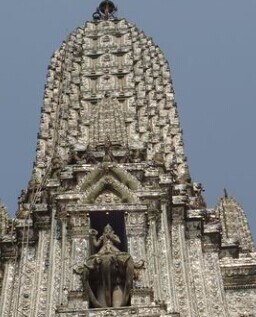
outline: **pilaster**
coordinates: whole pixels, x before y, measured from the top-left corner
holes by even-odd
[[[185,316],[192,317],[196,316],[196,313],[193,300],[191,302],[191,291],[189,285],[189,275],[186,263],[188,262],[186,249],[185,234],[185,214],[186,206],[184,202],[186,201],[186,197],[182,196],[173,196],[172,213],[172,229],[171,234],[173,266],[174,273],[175,289],[177,298],[178,306],[178,310],[180,313],[181,317]]]

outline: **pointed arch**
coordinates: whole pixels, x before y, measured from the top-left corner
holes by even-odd
[[[134,190],[138,190],[141,186],[140,182],[132,175],[125,170],[119,167],[115,166],[109,166],[109,164],[105,164],[103,163],[102,165],[98,167],[87,175],[83,181],[81,186],[80,189],[82,191],[86,191],[96,183],[102,178],[106,176],[111,176],[119,182],[121,183],[129,189],[133,191]]]
[[[103,193],[104,190],[108,190],[112,192],[121,198],[122,203],[135,203],[137,200],[136,196],[124,185],[118,181],[113,177],[109,175],[107,175],[102,178],[93,186],[85,193],[85,196],[83,200],[84,203],[94,203],[98,196]]]

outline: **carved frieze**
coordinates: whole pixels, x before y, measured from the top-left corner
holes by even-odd
[[[229,289],[252,288],[256,288],[256,261],[251,258],[245,258],[233,259],[229,257],[225,257],[220,261],[221,269],[222,276],[225,289]]]

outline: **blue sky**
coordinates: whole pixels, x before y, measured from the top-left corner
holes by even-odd
[[[256,199],[255,190],[256,170],[255,166],[256,156],[255,138],[256,134],[256,60],[256,44],[255,40],[256,26],[256,2],[252,0],[157,0],[116,0],[119,10],[118,15],[134,23],[148,35],[160,46],[170,64],[182,127],[184,131],[185,147],[192,177],[196,181],[202,182],[206,190],[205,197],[209,207],[215,207],[224,187],[237,199],[248,215],[250,226],[256,239]],[[18,197],[21,189],[25,187],[30,177],[35,153],[36,137],[39,127],[40,111],[48,64],[52,53],[73,29],[90,19],[100,1],[94,0],[7,0],[0,4],[0,36],[1,40],[0,61],[0,144],[1,148],[0,165],[0,197],[13,215],[16,210]]]

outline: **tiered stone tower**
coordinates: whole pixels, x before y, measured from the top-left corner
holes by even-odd
[[[226,193],[215,210],[207,209],[201,194],[202,186],[191,181],[184,152],[182,136],[168,63],[159,48],[142,32],[125,20],[114,17],[116,9],[112,1],[103,1],[91,21],[76,29],[53,55],[50,63],[44,97],[34,166],[31,180],[19,200],[19,206],[15,219],[9,219],[4,206],[0,206],[0,279],[1,295],[0,316],[5,317],[86,317],[111,316],[158,317],[163,316],[198,317],[221,317],[256,316],[256,255],[245,215],[240,206]]]

